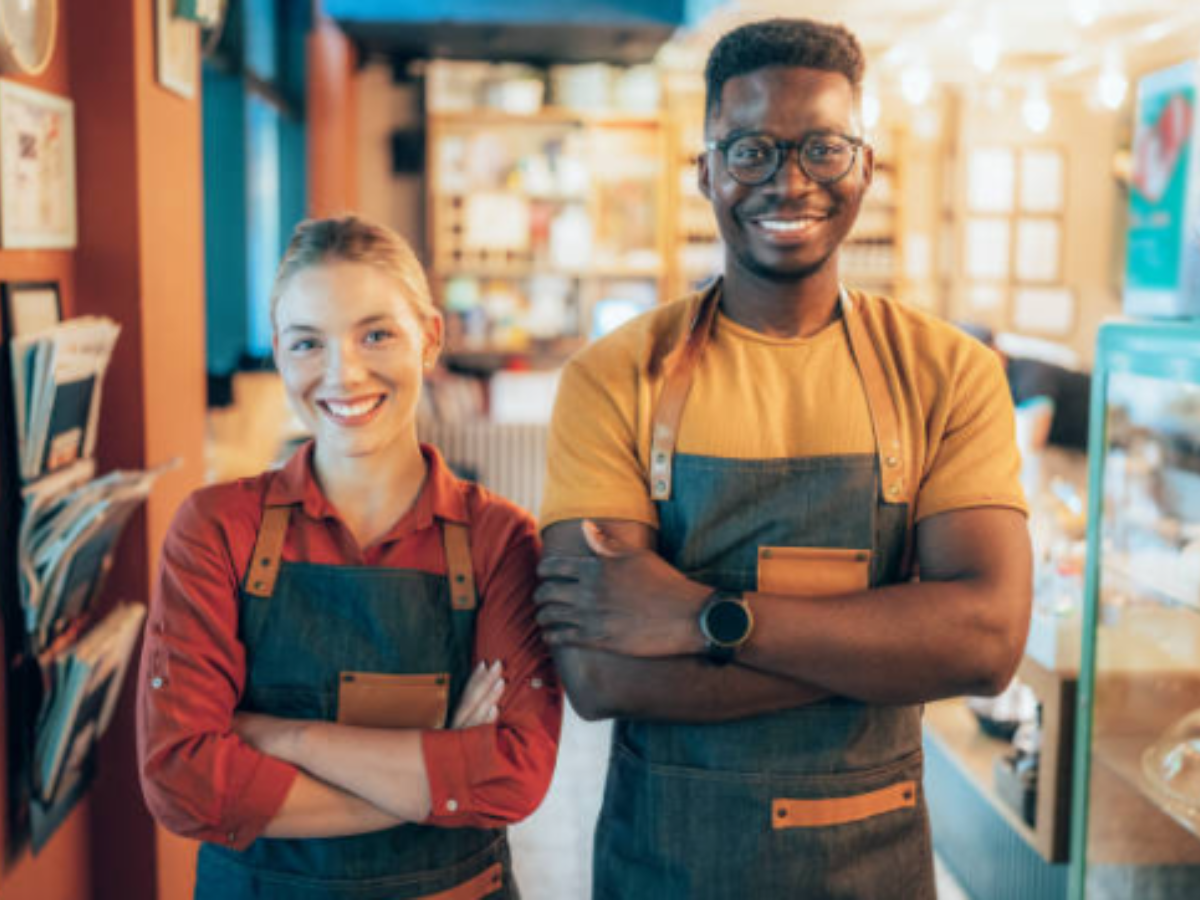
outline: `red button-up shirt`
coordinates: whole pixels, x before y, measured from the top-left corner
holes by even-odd
[[[535,620],[534,593],[539,546],[534,520],[515,506],[453,476],[434,449],[422,447],[430,472],[415,505],[375,544],[363,551],[312,477],[312,443],[304,445],[280,471],[196,491],[180,508],[166,538],[147,624],[138,689],[138,748],[143,789],[150,810],[164,827],[186,836],[245,849],[280,808],[298,772],[293,766],[255,750],[231,731],[232,717],[242,698],[246,676],[245,649],[238,639],[238,592],[255,543],[265,503],[295,503],[283,550],[283,561],[410,569],[445,575],[446,563],[439,519],[469,524],[474,575],[479,596],[474,659],[502,662],[506,685],[496,724],[461,730],[429,730],[421,736],[433,807],[427,824],[450,827],[496,827],[528,816],[544,796],[553,772],[562,714],[561,692]]]

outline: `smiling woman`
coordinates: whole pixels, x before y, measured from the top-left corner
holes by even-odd
[[[202,841],[196,897],[225,899],[309,896],[323,900],[408,900],[447,895],[470,898],[515,896],[504,826],[533,812],[552,774],[561,717],[561,696],[535,624],[532,601],[539,545],[532,519],[513,505],[454,478],[434,449],[417,442],[415,416],[423,373],[441,350],[442,324],[412,250],[395,233],[360,218],[302,222],[279,269],[271,305],[274,354],[290,401],[314,437],[280,471],[199,491],[179,511],[168,536],[150,615],[139,695],[139,750],[146,801],[162,825]]]

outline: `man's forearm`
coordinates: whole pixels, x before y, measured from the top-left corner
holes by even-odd
[[[555,651],[555,660],[574,708],[585,719],[623,718],[683,722],[721,722],[803,706],[825,697],[827,693],[803,683],[738,665],[713,666],[699,657],[680,656],[662,659],[641,659],[575,647],[563,647]]]

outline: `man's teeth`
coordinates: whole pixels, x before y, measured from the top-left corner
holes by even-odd
[[[374,409],[380,403],[380,398],[372,398],[352,403],[343,403],[331,400],[326,402],[327,407],[337,416],[346,418],[363,415]]]
[[[819,220],[816,218],[801,218],[803,219],[783,220],[759,220],[758,224],[765,230],[775,232],[796,232],[804,229],[810,226]]]

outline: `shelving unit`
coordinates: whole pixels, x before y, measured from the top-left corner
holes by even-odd
[[[1032,688],[1042,707],[1043,734],[1038,774],[1035,822],[1031,826],[1000,795],[995,786],[994,769],[996,761],[1012,751],[1011,743],[985,734],[963,700],[947,700],[927,706],[925,720],[927,738],[935,742],[982,798],[1020,838],[1050,864],[1066,861],[1069,841],[1070,778],[1076,683],[1075,672],[1049,670],[1027,656],[1017,676]]]
[[[855,227],[840,250],[841,275],[845,284],[893,297],[903,296],[903,243],[905,230],[902,219],[904,133],[899,127],[881,128],[874,137],[875,157],[874,180],[865,197]]]
[[[447,312],[447,351],[451,360],[481,367],[517,355],[552,366],[590,336],[594,309],[601,300],[627,301],[632,308],[649,308],[669,296],[668,237],[658,223],[668,215],[668,135],[661,116],[620,112],[598,113],[548,107],[524,115],[491,110],[439,111],[434,103],[427,121],[427,220],[434,296]]]

